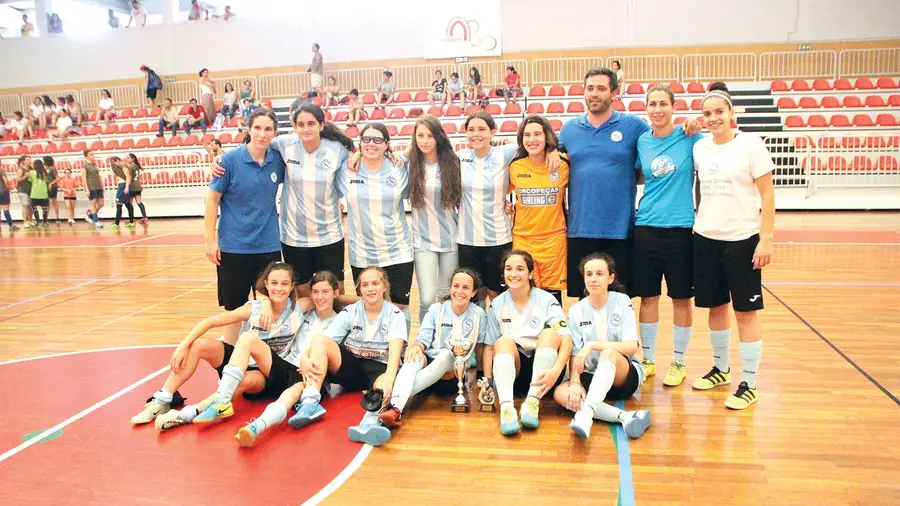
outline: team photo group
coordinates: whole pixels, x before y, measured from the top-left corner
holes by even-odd
[[[702,119],[673,123],[675,96],[666,85],[651,86],[646,95],[646,119],[612,109],[620,88],[615,70],[593,67],[584,76],[585,113],[565,123],[558,136],[544,117],[530,114],[521,122],[514,142],[497,141],[495,118],[480,110],[465,119],[466,149],[455,150],[437,117],[419,116],[409,148],[392,150],[389,129],[377,122],[360,123],[358,143],[349,138],[312,102],[292,110],[293,131],[280,136],[274,111],[259,109],[249,117],[247,142],[215,158],[205,212],[206,257],[217,267],[219,313],[200,321],[173,351],[168,378],[131,422],[154,425],[159,431],[225,419],[234,414],[234,396],[272,401],[234,436],[241,447],[252,447],[264,431],[286,421],[297,430],[326,417],[327,398],[343,391],[363,391],[361,421],[348,429],[349,439],[378,447],[409,419],[408,401],[418,393],[454,396],[453,411],[469,411],[466,369],[477,369],[480,410],[498,412],[500,433],[508,437],[539,426],[540,402],[547,397],[571,413],[571,431],[588,439],[594,420],[620,425],[629,438],[639,438],[651,425],[652,404],[628,412],[614,403],[631,398],[657,369],[656,342],[671,335],[674,351],[662,383],[678,389],[689,376],[684,362],[693,330],[693,307],[707,308],[712,357],[709,370],[689,375],[693,390],[730,389],[723,409],[744,410],[758,401],[757,376],[761,355],[762,270],[772,259],[774,218],[773,161],[761,138],[738,130],[731,98],[724,83],[713,83],[702,99]],[[197,404],[185,405],[179,391],[203,362],[217,370],[218,389]],[[659,309],[663,287],[673,306],[673,327],[661,331]],[[737,327],[741,372],[729,364],[733,310]],[[346,260],[356,291],[344,293]],[[419,306],[410,310],[414,272]]]

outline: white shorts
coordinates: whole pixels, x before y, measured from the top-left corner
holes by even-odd
[[[323,79],[323,75],[321,74],[317,74],[313,73],[312,75],[311,73],[311,87],[313,88],[317,88],[321,86]]]

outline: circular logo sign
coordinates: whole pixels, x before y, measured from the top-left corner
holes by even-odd
[[[615,130],[617,131],[612,132],[610,136],[610,139],[614,142],[619,142],[623,139],[623,135],[621,131]]]

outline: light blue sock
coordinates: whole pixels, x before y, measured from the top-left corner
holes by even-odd
[[[739,342],[742,370],[742,381],[746,381],[750,388],[756,388],[756,380],[757,372],[761,358],[762,340],[752,342]]]
[[[493,364],[493,373],[498,401],[501,405],[506,402],[513,402],[514,390],[514,382],[516,377],[515,360],[513,356],[507,353],[499,353],[494,357]]]
[[[681,327],[673,325],[674,359],[683,362],[692,334],[692,327]]]
[[[642,347],[644,358],[655,363],[655,353],[657,344],[659,327],[659,322],[652,323],[639,323],[640,335],[642,343]]]
[[[170,404],[173,400],[173,394],[160,389],[160,390],[156,392],[153,396],[156,400],[163,403]]]
[[[268,428],[275,426],[283,422],[287,415],[287,412],[284,407],[276,403],[271,403],[265,408],[264,412],[252,423],[255,427],[257,435],[259,434]]]
[[[216,403],[226,403],[231,401],[233,396],[234,392],[244,376],[244,372],[228,363],[223,369],[223,374],[218,386],[216,393]]]
[[[183,407],[180,411],[180,415],[183,420],[188,423],[191,423],[196,416],[198,415],[198,411],[195,405],[188,405]]]
[[[406,325],[407,331],[407,338],[411,330],[411,315],[409,307],[407,307],[401,310],[401,311],[404,317]]]
[[[301,403],[319,403],[321,400],[321,393],[318,389],[308,386],[304,388],[301,394]]]
[[[710,337],[713,353],[715,365],[721,372],[729,372],[729,357],[731,333],[731,328],[723,330],[710,330]]]

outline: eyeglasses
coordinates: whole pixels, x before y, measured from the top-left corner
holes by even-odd
[[[363,144],[367,143],[382,144],[386,142],[386,140],[382,137],[364,136],[360,139]]]

